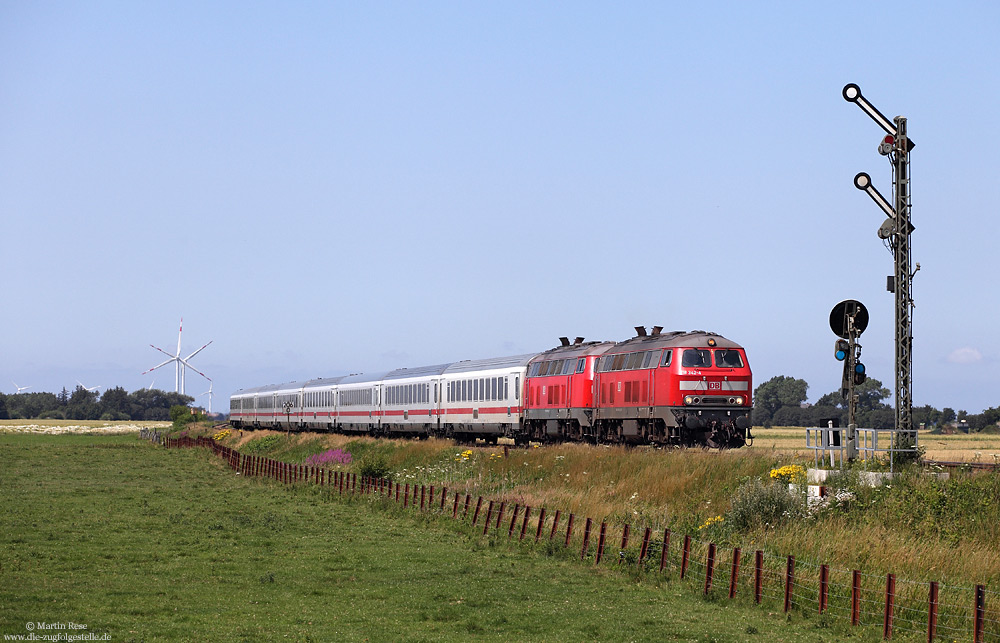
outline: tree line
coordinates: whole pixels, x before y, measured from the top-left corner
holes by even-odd
[[[51,419],[112,421],[117,420],[144,420],[171,421],[170,410],[173,406],[188,406],[195,400],[191,396],[154,389],[140,389],[131,393],[120,387],[110,388],[102,394],[78,386],[71,392],[64,388],[58,394],[47,392],[8,394],[0,394],[0,419]]]
[[[826,426],[828,420],[835,419],[839,421],[839,426],[847,426],[847,405],[839,390],[823,395],[814,405],[805,406],[808,385],[805,380],[784,376],[776,376],[756,387],[754,395],[753,425],[758,426],[798,426],[809,427]],[[877,379],[869,378],[862,384],[854,388],[858,398],[856,413],[856,424],[860,427],[883,429],[895,427],[895,411],[893,406],[883,401],[890,396],[890,391]],[[913,408],[912,414],[915,427],[923,424],[925,428],[938,428],[958,422],[967,425],[970,431],[979,431],[997,424],[1000,419],[1000,408],[991,407],[978,414],[971,414],[964,410],[957,411],[948,407],[938,409],[928,405]]]

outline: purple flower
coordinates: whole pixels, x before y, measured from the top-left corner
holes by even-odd
[[[351,453],[338,449],[332,449],[322,453],[309,456],[304,463],[309,466],[320,467],[335,464],[349,464],[353,461]]]

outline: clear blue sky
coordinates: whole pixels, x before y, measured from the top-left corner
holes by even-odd
[[[0,3],[0,273],[4,285],[0,330],[0,391],[13,392],[12,380],[35,391],[95,385],[173,389],[173,367],[139,376],[163,357],[148,345],[174,350],[178,320],[185,317],[184,355],[214,339],[192,362],[215,380],[216,410],[235,389],[275,382],[544,350],[562,335],[622,340],[639,324],[717,331],[747,347],[757,384],[779,374],[806,379],[811,401],[840,386],[828,316],[835,303],[853,297],[868,305],[872,323],[861,339],[869,374],[893,386],[893,296],[884,290],[893,259],[875,234],[884,217],[851,180],[865,170],[884,194],[892,194],[889,162],[875,151],[883,132],[840,92],[851,81],[887,116],[906,115],[912,139],[913,257],[922,267],[914,282],[914,403],[977,411],[1000,404],[1000,300],[996,278],[1000,166],[999,6],[988,2],[674,3],[43,2]],[[190,374],[188,393],[208,391],[207,383]]]

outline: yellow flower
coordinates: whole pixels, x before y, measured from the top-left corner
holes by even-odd
[[[784,483],[799,482],[805,480],[805,469],[799,465],[787,465],[776,469],[772,469],[769,474],[771,479]]]
[[[708,518],[704,524],[698,527],[699,531],[700,530],[707,528],[713,525],[724,521],[723,516],[719,515],[717,516]]]

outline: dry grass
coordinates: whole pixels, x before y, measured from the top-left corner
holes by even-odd
[[[964,462],[989,462],[1000,461],[1000,434],[954,434],[950,435],[934,434],[928,431],[919,431],[918,436],[918,444],[926,449],[925,459]],[[767,429],[756,426],[753,430],[755,438],[752,450],[771,450],[778,453],[808,458],[812,458],[812,451],[806,448],[805,429],[800,427],[775,427]]]

